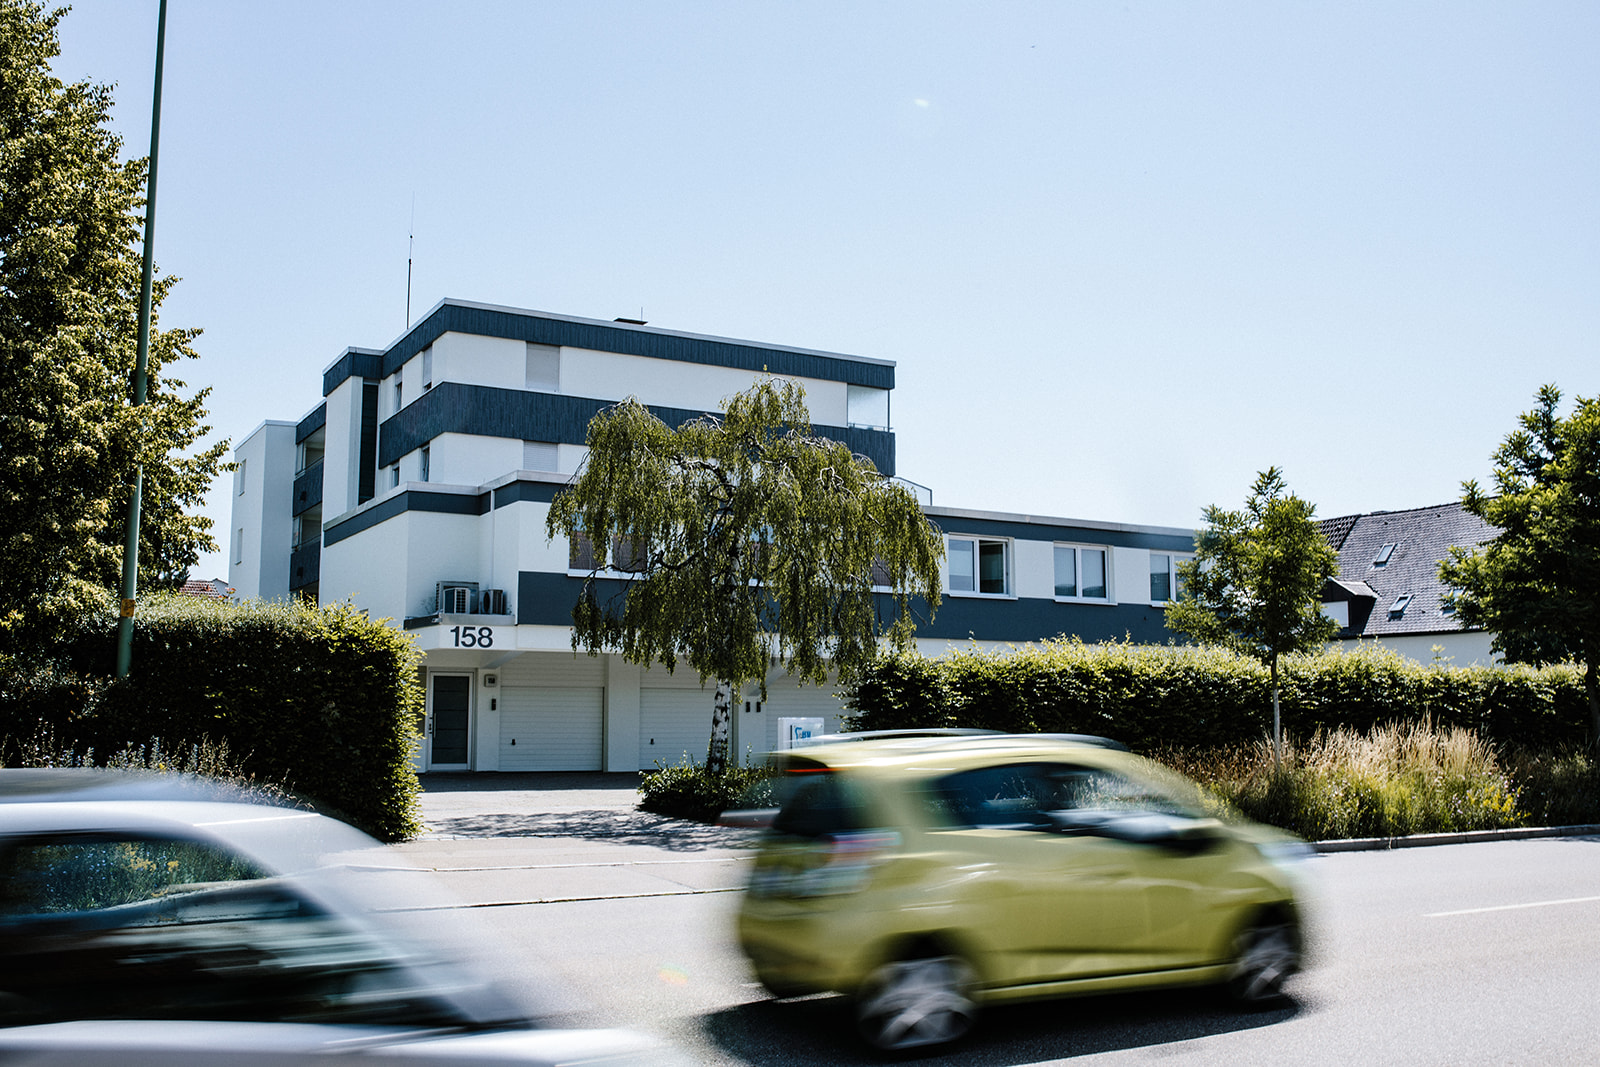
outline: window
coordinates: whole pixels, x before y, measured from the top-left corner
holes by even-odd
[[[399,483],[399,465],[397,464],[388,468],[389,474],[389,485],[391,488],[398,487]]]
[[[522,469],[529,470],[555,472],[559,471],[558,444],[551,442],[524,440]]]
[[[422,387],[424,391],[431,389],[433,381],[433,363],[431,346],[422,349],[421,356],[423,383]]]
[[[1161,604],[1181,598],[1184,590],[1178,570],[1179,565],[1193,558],[1170,553],[1161,553],[1151,552],[1150,557],[1150,599],[1153,604]]]
[[[949,589],[954,593],[974,593],[986,595],[1010,595],[1008,548],[1010,543],[1004,540],[969,537],[949,537],[948,542]]]
[[[1055,597],[1062,598],[1096,600],[1108,600],[1107,567],[1107,549],[1096,547],[1056,544],[1054,548],[1055,572]]]
[[[246,480],[247,459],[240,459],[237,464],[236,479],[236,494],[241,495],[245,494]]]
[[[1413,594],[1408,592],[1398,596],[1389,609],[1389,618],[1396,619],[1402,617],[1406,609],[1413,598]]]
[[[890,421],[890,411],[889,390],[857,385],[847,385],[847,422],[849,426],[888,430]]]
[[[526,347],[526,361],[525,388],[553,392],[559,392],[560,347],[531,343]]]
[[[244,528],[239,528],[235,531],[234,540],[234,562],[241,565],[244,561]]]
[[[1386,566],[1397,546],[1397,543],[1385,543],[1381,547],[1373,561],[1372,566],[1376,568],[1380,568]]]
[[[397,412],[403,407],[403,383],[397,374],[393,389],[394,411]]]
[[[420,451],[420,471],[419,480],[427,483],[430,479],[430,448],[425,446]]]

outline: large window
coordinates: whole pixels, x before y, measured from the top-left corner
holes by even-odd
[[[1150,599],[1153,604],[1166,603],[1180,598],[1183,593],[1182,581],[1178,571],[1178,566],[1192,558],[1185,555],[1151,552],[1150,557]]]
[[[1107,576],[1107,549],[1100,547],[1056,544],[1054,548],[1055,597],[1068,599],[1109,600]]]
[[[989,595],[1011,595],[1009,555],[1009,542],[1005,540],[953,536],[948,539],[949,590],[953,593],[971,593]]]

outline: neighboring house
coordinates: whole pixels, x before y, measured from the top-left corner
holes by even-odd
[[[712,695],[691,672],[639,668],[614,655],[574,655],[570,614],[587,571],[583,545],[553,544],[544,535],[548,505],[581,464],[588,420],[605,406],[634,395],[670,423],[708,412],[767,372],[802,382],[816,431],[870,457],[882,472],[895,474],[895,439],[889,423],[895,364],[848,355],[662,330],[634,321],[606,322],[446,299],[385,350],[349,349],[323,373],[323,402],[297,422],[268,421],[237,446],[229,580],[241,598],[302,596],[352,603],[413,633],[425,655],[427,714],[419,767],[434,770],[635,770],[706,753]],[[1176,590],[1175,564],[1193,554],[1193,530],[926,506],[925,512],[947,535],[945,598],[935,620],[919,624],[918,646],[931,654],[969,643],[992,646],[1064,635],[1101,640],[1166,641],[1162,607]],[[741,755],[777,747],[781,718],[817,718],[827,731],[839,728],[840,709],[834,689],[798,686],[778,669],[769,677],[767,701],[751,690],[738,699],[732,750]]]
[[[184,585],[180,591],[183,595],[225,601],[230,600],[235,591],[228,583],[220,579],[203,580],[189,579]]]
[[[1350,647],[1359,642],[1377,643],[1423,663],[1439,661],[1459,666],[1494,663],[1490,647],[1493,634],[1478,630],[1463,630],[1446,604],[1447,587],[1439,580],[1438,569],[1452,547],[1472,548],[1494,538],[1497,529],[1465,511],[1459,502],[1422,508],[1347,516],[1322,521],[1319,528],[1338,553],[1338,576],[1327,583],[1322,595],[1324,612],[1340,624],[1339,640]]]

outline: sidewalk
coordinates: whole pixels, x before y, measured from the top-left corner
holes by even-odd
[[[711,826],[637,811],[637,774],[565,772],[432,774],[422,776],[421,812],[427,831],[417,840],[392,847],[418,865],[438,871],[469,906],[486,907],[649,896],[728,892],[741,888],[756,831]]]

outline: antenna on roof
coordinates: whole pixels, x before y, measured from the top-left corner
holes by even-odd
[[[410,320],[411,287],[412,273],[412,253],[414,242],[415,193],[413,193],[411,209],[411,216],[408,228],[408,251],[406,297],[405,329],[409,330]]]

